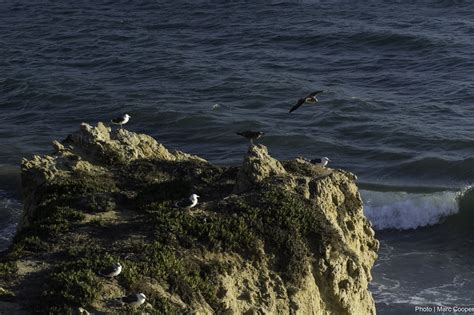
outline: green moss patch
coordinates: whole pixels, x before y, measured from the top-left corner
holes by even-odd
[[[153,282],[152,279],[159,282],[162,287],[166,288],[169,293],[179,295],[184,302],[188,303],[197,298],[198,292],[212,305],[214,305],[218,310],[219,304],[216,298],[217,285],[214,281],[218,272],[223,268],[217,263],[205,265],[199,263],[182,254],[184,251],[177,251],[175,247],[163,245],[159,242],[155,242],[148,244],[145,243],[137,244],[134,249],[135,255],[130,259],[124,262],[124,271],[121,279],[121,283],[125,288],[129,288],[133,292],[144,292],[147,296],[150,303],[158,310],[167,311],[176,310],[176,306],[166,300],[155,291],[149,290],[149,286],[147,283]]]
[[[45,187],[45,196],[58,195],[58,196],[73,195],[79,195],[88,193],[111,192],[117,191],[116,181],[108,175],[90,174],[83,172],[78,172],[68,177],[61,177]]]
[[[8,279],[15,276],[15,275],[18,270],[16,263],[12,261],[7,261],[9,262],[0,262],[0,279]]]
[[[71,248],[64,253],[62,263],[56,266],[49,275],[41,293],[41,299],[35,308],[47,312],[62,313],[69,312],[71,308],[81,306],[86,308],[94,302],[100,295],[104,281],[102,277],[98,275],[98,271],[116,262],[120,261],[117,257],[107,253],[100,247],[94,245],[89,247],[83,247]]]
[[[244,221],[246,226],[264,242],[266,250],[274,254],[275,258],[275,266],[282,272],[285,279],[293,284],[298,284],[306,272],[305,267],[309,257],[308,237],[319,239],[319,233],[321,229],[321,219],[318,214],[319,213],[310,202],[301,196],[276,187],[265,187],[258,193],[248,195],[243,198],[235,198],[225,205],[226,211],[237,213],[240,219]]]
[[[98,296],[101,288],[101,284],[94,273],[90,270],[83,269],[79,270],[72,270],[64,268],[51,274],[48,280],[47,289],[43,291],[40,306],[39,304],[40,309],[46,310],[49,312],[68,312],[72,307],[85,306],[90,305]]]
[[[52,242],[56,241],[59,236],[69,231],[74,224],[83,220],[85,216],[81,211],[67,207],[58,207],[45,205],[37,208],[34,216],[28,226],[24,228],[15,236],[13,246],[12,253],[19,257],[23,251],[40,252],[49,250]]]

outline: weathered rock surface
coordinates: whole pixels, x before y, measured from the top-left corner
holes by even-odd
[[[235,192],[243,192],[250,189],[255,186],[255,185],[272,176],[281,176],[287,174],[283,166],[280,162],[269,155],[266,147],[262,145],[251,145],[237,176],[237,181],[235,187]]]
[[[0,287],[11,293],[8,300],[0,303],[14,309],[62,312],[82,307],[90,312],[109,312],[143,311],[155,313],[203,314],[374,314],[376,309],[367,285],[371,278],[370,270],[376,258],[378,247],[372,228],[363,214],[362,204],[353,173],[313,165],[302,159],[281,162],[271,157],[264,145],[250,146],[241,167],[221,167],[212,165],[202,158],[177,151],[172,152],[149,136],[123,130],[113,131],[100,122],[96,128],[83,123],[80,130],[63,141],[53,143],[54,153],[43,157],[37,156],[22,162],[22,179],[24,191],[24,213],[14,243],[0,262]],[[136,309],[116,303],[115,298],[132,292],[143,292],[147,297],[147,304]],[[101,278],[95,271],[114,261],[120,261],[124,267],[122,274],[112,281]],[[172,208],[173,202],[192,193],[202,196],[200,204],[189,211]]]

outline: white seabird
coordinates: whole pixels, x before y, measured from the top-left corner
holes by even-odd
[[[125,114],[121,116],[113,119],[111,121],[113,124],[120,125],[121,130],[123,126],[123,125],[127,123],[128,123],[129,119],[130,121],[131,116],[129,114]]]
[[[99,271],[99,274],[105,277],[112,278],[119,275],[121,273],[122,269],[122,267],[120,263],[114,263],[114,264]]]
[[[317,103],[318,101],[317,97],[316,99],[316,95],[317,95],[324,92],[323,90],[319,90],[311,93],[305,97],[304,98],[300,98],[297,102],[289,111],[289,113],[293,112],[294,111],[304,104],[307,103]]]
[[[180,208],[190,209],[194,207],[198,204],[198,198],[201,197],[196,194],[192,194],[189,198],[180,200],[175,203],[175,207]]]
[[[146,296],[142,293],[138,293],[136,294],[132,294],[121,298],[121,301],[128,304],[132,306],[138,306],[142,305],[145,301],[146,300]]]
[[[326,157],[322,157],[324,158],[314,159],[310,161],[313,164],[318,165],[322,167],[325,167],[328,163],[328,162],[332,161],[328,158]]]

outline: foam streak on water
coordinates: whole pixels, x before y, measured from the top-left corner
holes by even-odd
[[[474,260],[470,246],[451,246],[452,242],[445,240],[446,234],[429,232],[418,234],[410,233],[404,238],[394,240],[390,235],[382,236],[379,257],[372,271],[374,279],[370,285],[370,289],[374,296],[378,312],[382,314],[415,314],[415,306],[445,306],[452,307],[456,306],[473,307],[472,297],[474,293],[474,272],[471,267]]]

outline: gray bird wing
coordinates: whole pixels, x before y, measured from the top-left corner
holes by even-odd
[[[290,113],[294,111],[299,108],[303,103],[304,105],[305,99],[303,98],[301,99],[299,99],[297,103],[289,110],[289,114]]]
[[[110,266],[108,267],[107,267],[99,271],[100,276],[101,275],[106,276],[116,271],[116,267],[114,266]]]
[[[307,96],[309,97],[313,97],[324,92],[324,90],[321,90],[313,92],[312,93]]]
[[[188,199],[184,199],[180,200],[175,203],[175,207],[179,208],[183,208],[187,207],[191,205],[191,201]]]
[[[121,123],[124,119],[124,117],[118,117],[111,120],[113,123]]]
[[[131,294],[133,295],[129,295],[121,298],[122,302],[129,303],[136,302],[138,300],[136,294]]]

